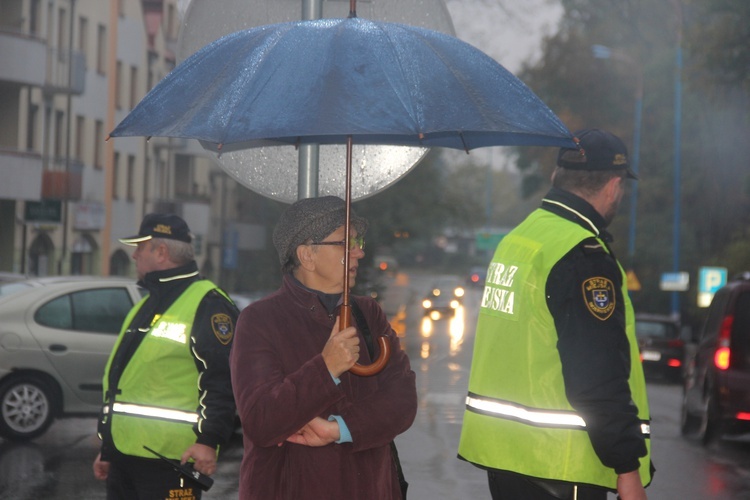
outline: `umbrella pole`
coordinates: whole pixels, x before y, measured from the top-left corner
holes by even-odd
[[[346,328],[351,325],[350,287],[349,282],[350,254],[350,247],[349,243],[350,239],[351,201],[351,192],[352,150],[352,137],[348,135],[346,147],[346,170],[345,193],[345,229],[344,240],[346,244],[344,246],[345,251],[343,271],[344,275],[342,303],[340,317],[340,328]]]
[[[345,198],[345,236],[344,277],[344,281],[342,301],[340,312],[340,330],[351,326],[351,312],[349,279],[350,247],[351,193],[352,155],[353,143],[351,135],[347,137],[346,150],[346,175]],[[380,355],[371,364],[366,366],[356,363],[349,371],[355,375],[362,376],[371,376],[380,372],[386,365],[390,357],[390,347],[388,338],[385,336],[380,336],[378,340],[380,348]]]

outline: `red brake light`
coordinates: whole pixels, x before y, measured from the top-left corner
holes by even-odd
[[[668,366],[673,367],[680,367],[682,364],[680,360],[678,359],[669,359],[668,363]]]
[[[387,270],[388,266],[387,262],[382,262],[379,264],[379,268],[384,271]]]
[[[477,283],[479,280],[479,276],[476,274],[472,274],[471,277],[471,281],[475,283]]]
[[[722,322],[718,337],[717,345],[717,349],[714,355],[714,365],[720,370],[727,370],[730,365],[730,356],[731,352],[730,347],[730,341],[732,328],[734,319],[733,315],[727,315]]]
[[[746,420],[750,421],[750,413],[746,412],[740,412],[736,414],[736,418],[739,420]]]

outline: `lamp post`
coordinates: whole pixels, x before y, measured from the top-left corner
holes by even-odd
[[[681,0],[671,0],[675,10],[677,23],[676,32],[676,51],[674,85],[674,150],[673,154],[674,166],[674,183],[673,187],[674,199],[673,242],[673,264],[672,269],[673,273],[678,273],[680,266],[680,246],[681,192],[681,129],[682,87],[681,78],[683,61],[682,56],[682,34],[683,20]],[[680,298],[678,292],[673,291],[671,298],[671,312],[673,316],[679,317],[680,311]]]
[[[631,168],[637,175],[639,168],[640,144],[642,113],[643,89],[643,71],[641,65],[634,59],[625,53],[610,48],[603,45],[592,45],[592,53],[595,58],[622,61],[630,65],[634,68],[634,74],[636,78],[636,87],[634,97],[635,102],[634,117],[633,140],[633,149],[631,157]],[[632,186],[631,192],[627,258],[627,268],[632,270],[634,266],[636,223],[637,214],[636,209],[638,194],[638,185],[636,181]]]

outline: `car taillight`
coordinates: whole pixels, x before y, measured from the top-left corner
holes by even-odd
[[[743,420],[750,421],[750,413],[746,412],[740,412],[736,414],[736,418],[739,420]]]
[[[730,341],[733,322],[734,318],[733,315],[728,315],[723,319],[720,329],[717,342],[717,348],[714,357],[714,365],[720,370],[727,370],[730,365]]]
[[[682,364],[682,363],[679,359],[675,359],[673,358],[668,360],[668,366],[678,368],[676,367],[680,367]]]

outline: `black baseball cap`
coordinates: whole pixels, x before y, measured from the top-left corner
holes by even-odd
[[[145,216],[140,226],[138,234],[130,237],[120,239],[119,241],[124,244],[134,246],[140,242],[147,241],[153,238],[171,239],[191,243],[192,239],[188,225],[181,217],[173,214],[164,214],[150,213]]]
[[[579,148],[561,148],[558,154],[557,165],[563,168],[574,170],[601,171],[626,169],[627,177],[638,180],[638,176],[630,168],[626,146],[618,137],[611,133],[600,129],[583,129],[574,133],[575,140],[577,138]]]

